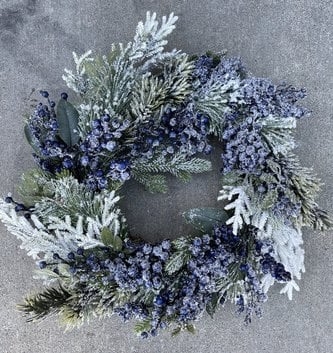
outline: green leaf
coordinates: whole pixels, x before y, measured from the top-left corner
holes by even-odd
[[[261,203],[262,206],[261,206],[263,210],[265,210],[269,209],[276,203],[278,196],[278,194],[276,190],[274,190],[270,192],[266,194],[266,195],[263,199]]]
[[[179,326],[173,330],[171,334],[172,337],[173,335],[173,337],[178,335],[181,331],[181,327]]]
[[[33,140],[33,135],[32,137],[31,131],[28,124],[26,124],[24,128],[24,130],[25,136],[27,141],[34,150],[39,154],[40,152],[38,148],[35,144]]]
[[[48,179],[43,173],[40,169],[32,169],[23,173],[21,177],[21,182],[17,189],[17,191],[21,198],[23,202],[26,206],[32,206],[38,202],[44,197],[53,197],[53,193],[49,190]]]
[[[104,245],[112,247],[115,251],[120,251],[122,248],[123,243],[121,238],[118,236],[113,234],[109,228],[103,228],[101,232],[101,238]]]
[[[144,320],[143,320],[135,324],[134,329],[135,333],[139,335],[143,332],[149,332],[151,329],[151,319],[149,318]]]
[[[187,324],[185,327],[187,331],[193,334],[195,334],[195,326],[192,324]]]
[[[222,209],[207,207],[203,208],[195,208],[190,210],[183,213],[183,216],[189,224],[191,224],[194,228],[198,229],[203,232],[211,232],[215,224],[219,224],[224,223],[230,218],[226,212]]]
[[[134,171],[133,177],[139,182],[144,185],[147,191],[151,192],[152,193],[166,193],[168,188],[167,187],[166,180],[165,176],[159,174],[155,175],[149,173],[137,171]]]
[[[77,131],[78,127],[78,123],[79,113],[72,104],[61,98],[57,106],[57,120],[59,127],[59,135],[64,142],[69,146],[75,145],[79,140],[79,135]]]
[[[168,259],[168,260],[165,267],[166,272],[170,275],[178,271],[185,265],[189,258],[189,255],[187,251],[179,251],[175,253]]]
[[[209,315],[213,318],[213,316],[215,313],[220,302],[220,300],[223,295],[220,294],[222,293],[213,293],[212,298],[207,304],[206,306],[206,310]]]

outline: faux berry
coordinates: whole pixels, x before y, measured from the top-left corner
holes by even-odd
[[[9,196],[8,195],[5,199],[5,202],[8,203],[12,203],[13,202],[13,198]]]
[[[41,269],[45,269],[47,265],[48,264],[44,261],[40,261],[39,264],[39,268]]]
[[[64,93],[61,93],[61,98],[65,100],[69,99],[68,98],[68,94],[66,92],[62,92]]]
[[[49,93],[46,91],[40,91],[40,93],[44,98],[48,98],[49,97]]]
[[[18,204],[20,203],[16,204],[15,209],[16,212],[18,212],[26,210],[26,207],[22,204]]]

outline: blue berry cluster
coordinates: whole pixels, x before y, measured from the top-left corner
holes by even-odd
[[[262,272],[266,274],[269,273],[278,281],[281,282],[286,282],[291,280],[291,276],[290,272],[286,271],[283,265],[283,264],[276,262],[276,261],[270,254],[266,253],[261,261],[260,260]]]
[[[163,284],[162,277],[163,267],[166,261],[169,257],[170,249],[171,245],[169,240],[164,240],[161,244],[153,246],[148,243],[137,249],[133,255],[127,258],[123,258],[119,255],[116,259],[107,261],[106,265],[109,272],[107,279],[109,281],[115,281],[120,288],[134,292],[138,290],[141,285],[148,289],[159,290]]]
[[[169,256],[171,245],[169,240],[165,240],[161,244],[153,246],[147,243],[135,247],[135,250],[131,247],[125,244],[125,251],[131,251],[131,255],[125,256],[123,252],[115,253],[111,252],[110,248],[99,248],[95,251],[91,252],[78,248],[76,254],[72,252],[68,254],[67,259],[60,258],[58,254],[54,254],[53,258],[61,262],[65,262],[70,265],[70,272],[79,277],[82,283],[88,282],[96,277],[96,273],[100,276],[104,285],[115,282],[120,289],[135,292],[142,286],[146,288],[159,290],[162,285],[162,270],[165,263]]]
[[[233,170],[243,173],[254,174],[260,175],[261,171],[265,168],[266,163],[269,153],[268,149],[263,142],[260,134],[262,127],[260,121],[270,115],[282,117],[290,117],[301,118],[309,114],[309,111],[296,103],[305,97],[305,89],[298,90],[293,87],[284,84],[277,86],[267,79],[255,78],[248,78],[242,79],[242,73],[245,71],[239,59],[227,59],[221,61],[214,70],[205,70],[211,74],[211,81],[216,82],[226,82],[231,79],[237,77],[241,79],[239,93],[239,102],[229,102],[230,112],[226,113],[223,138],[225,145],[225,149],[222,155],[223,165],[222,171],[225,174]],[[208,67],[208,61],[202,59],[196,64],[203,68],[197,71],[204,75],[204,68]]]
[[[227,83],[228,81],[233,79],[240,78],[244,75],[245,71],[245,68],[242,63],[240,59],[241,58],[225,58],[220,61],[220,62],[216,67],[212,73],[211,78],[213,82]]]
[[[32,209],[28,207],[21,203],[16,202],[12,197],[13,196],[8,195],[5,199],[5,202],[11,204],[15,204],[15,209],[14,207],[15,212],[19,213],[23,213],[23,214],[26,219],[30,219],[31,217],[31,211]]]
[[[195,60],[194,65],[194,69],[192,73],[193,79],[198,79],[201,85],[207,83],[208,79],[209,79],[213,69],[214,64],[213,59],[211,56],[205,55],[203,55],[199,57],[199,58]]]
[[[217,60],[212,57],[208,55],[201,55],[194,63],[194,69],[192,75],[194,82],[194,86],[205,86],[208,82],[213,83],[218,82],[223,83],[227,83],[229,80],[237,78],[241,76],[245,70],[241,61],[239,58],[225,58]]]
[[[161,118],[157,121],[153,119],[133,126],[128,119],[112,117],[108,114],[104,114],[90,122],[90,129],[84,139],[77,145],[68,147],[59,136],[59,127],[55,111],[55,103],[49,100],[49,92],[41,91],[42,96],[47,99],[48,105],[40,103],[29,120],[28,125],[29,130],[34,140],[34,145],[39,151],[33,156],[42,169],[53,174],[58,173],[65,169],[71,170],[80,181],[85,183],[93,190],[101,190],[107,187],[110,180],[123,182],[131,178],[131,167],[134,160],[151,158],[157,153],[166,156],[172,156],[178,151],[189,158],[197,153],[210,153],[212,147],[208,144],[207,137],[209,130],[208,118],[194,111],[191,102],[177,108],[169,108],[165,110]],[[61,98],[67,100],[67,94],[63,93]]]
[[[165,156],[180,152],[189,157],[197,153],[210,153],[212,147],[208,144],[207,137],[209,131],[208,118],[200,114],[193,111],[191,104],[188,104],[187,106],[176,109],[169,108],[164,112],[158,124],[153,120],[139,126],[138,127],[132,148],[131,155],[137,158],[150,158],[154,155],[154,151],[158,149]]]
[[[40,91],[40,94],[47,100],[47,104],[39,103],[33,113],[30,117],[27,124],[27,128],[32,137],[32,141],[38,152],[34,154],[34,158],[43,170],[53,173],[58,173],[63,169],[69,169],[73,167],[73,163],[70,150],[66,144],[61,140],[58,134],[59,130],[58,122],[57,122],[55,110],[56,102],[49,100],[49,93],[46,91]],[[61,99],[67,99],[67,94],[62,92]]]
[[[110,115],[104,113],[99,119],[94,119],[91,123],[91,130],[87,135],[85,139],[80,145],[80,150],[83,154],[80,158],[80,164],[86,175],[86,183],[92,190],[106,188],[108,179],[123,181],[130,179],[130,163],[126,156],[126,150],[123,145],[126,132],[130,125],[129,120],[111,119]],[[118,153],[122,151],[122,157],[117,158]],[[110,162],[110,156],[112,156],[112,160]]]
[[[276,261],[272,255],[273,251],[272,243],[267,240],[265,241],[261,241],[257,240],[255,248],[256,254],[260,258],[260,262],[261,270],[264,274],[269,274],[279,282],[287,282],[291,280],[291,273],[285,270],[284,265]]]
[[[234,113],[226,115],[226,122],[224,132],[222,137],[225,144],[223,153],[222,154],[223,167],[222,171],[225,174],[233,170],[236,170],[241,173],[245,173],[259,175],[266,165],[266,159],[269,154],[269,152],[262,140],[260,133],[262,126],[254,117],[249,116],[244,120],[239,120],[239,113]]]
[[[271,114],[271,115],[283,117],[291,117],[300,118],[309,115],[310,111],[303,107],[297,104],[298,100],[305,98],[306,94],[304,89],[297,90],[293,86],[289,86],[285,84],[279,85],[274,85],[269,79],[255,78],[249,78],[242,81],[241,94],[246,105],[248,112],[252,115],[258,117],[266,117]]]
[[[127,302],[115,307],[114,311],[126,321],[133,318],[140,320],[149,320],[149,330],[142,333],[143,338],[157,334],[159,330],[167,327],[171,319],[181,325],[186,325],[195,320],[202,314],[212,297],[218,290],[218,282],[222,279],[226,279],[236,272],[242,276],[246,292],[246,300],[241,294],[237,300],[238,312],[246,312],[245,321],[250,322],[253,312],[260,314],[259,304],[266,300],[266,296],[262,291],[259,277],[261,273],[269,273],[279,281],[287,281],[291,279],[290,273],[285,270],[282,264],[276,262],[271,254],[273,249],[269,244],[255,240],[255,228],[249,229],[246,237],[234,235],[230,226],[215,226],[212,234],[193,238],[187,246],[189,261],[176,273],[169,275],[164,268],[172,253],[172,246],[170,240],[165,240],[159,244],[153,245],[146,243],[135,243],[129,240],[124,242],[122,252],[114,252],[109,247],[86,250],[78,248],[76,252],[69,252],[66,258],[62,258],[57,254],[53,254],[53,262],[48,264],[44,261],[39,262],[39,267],[43,269],[49,266],[54,272],[59,273],[57,265],[65,262],[69,267],[69,272],[78,279],[80,286],[102,287],[106,288],[115,286],[120,290],[128,293],[132,293],[134,297],[143,290],[152,293],[151,301],[145,302],[136,300]],[[260,268],[255,268],[258,263]]]
[[[261,181],[260,184],[255,187],[255,191],[261,194],[264,194],[268,192],[276,192],[276,200],[272,208],[273,213],[278,217],[284,219],[287,225],[291,225],[293,219],[297,218],[300,214],[302,205],[301,201],[295,201],[289,196],[287,194],[289,190],[289,186],[287,183],[287,179],[285,176],[281,175],[278,182],[269,182]]]
[[[250,263],[243,264],[240,265],[240,269],[244,274],[244,285],[247,295],[245,300],[244,294],[240,294],[236,300],[237,310],[240,313],[245,313],[245,322],[246,324],[250,323],[254,314],[256,314],[259,318],[261,315],[261,309],[260,304],[266,301],[267,297],[262,288],[258,271],[256,271]]]
[[[285,218],[287,223],[289,224],[291,223],[291,219],[294,218],[298,217],[301,211],[301,206],[302,206],[301,202],[294,202],[282,191],[283,192],[279,192],[278,198],[276,203],[275,204],[272,209],[273,213],[278,217],[283,217]]]

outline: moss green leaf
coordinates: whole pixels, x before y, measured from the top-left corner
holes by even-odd
[[[222,224],[226,222],[230,218],[226,212],[222,209],[207,207],[203,208],[195,208],[190,210],[183,213],[183,216],[187,222],[197,229],[203,232],[211,232],[215,224]]]
[[[24,128],[24,130],[25,136],[27,141],[34,150],[39,154],[39,150],[35,144],[33,138],[30,128],[28,124],[26,124]]]
[[[184,248],[184,250],[174,253],[168,260],[165,267],[166,272],[170,275],[178,271],[187,263],[189,259],[189,255],[187,251]]]
[[[101,238],[104,245],[112,247],[115,251],[120,251],[122,248],[123,243],[121,238],[118,236],[113,234],[109,228],[103,228],[101,232]]]
[[[217,309],[221,299],[223,295],[220,294],[222,293],[213,293],[212,298],[207,304],[206,306],[206,310],[209,315],[213,318],[213,316],[215,313]]]
[[[193,324],[187,324],[186,326],[186,330],[192,334],[195,334],[195,328]]]
[[[64,142],[69,146],[75,145],[79,140],[79,135],[77,131],[78,127],[78,123],[79,113],[72,104],[61,98],[57,106],[57,120],[59,127],[59,135]]]
[[[178,335],[181,331],[181,327],[179,326],[177,327],[172,331],[171,336],[173,336],[173,337]]]

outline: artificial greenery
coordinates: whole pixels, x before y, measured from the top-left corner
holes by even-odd
[[[47,91],[40,92],[45,99],[26,120],[24,131],[38,167],[24,173],[18,192],[22,202],[18,202],[10,195],[0,202],[0,218],[11,232],[21,240],[21,245],[38,263],[37,277],[43,281],[45,288],[39,293],[28,296],[19,308],[32,322],[57,313],[68,328],[79,326],[92,317],[108,317],[116,313],[125,321],[136,318],[135,332],[142,337],[155,336],[162,329],[171,327],[173,336],[185,330],[194,334],[194,323],[205,311],[211,316],[227,301],[234,303],[238,312],[244,313],[246,323],[250,322],[254,314],[261,316],[261,305],[267,298],[268,289],[276,282],[285,284],[280,293],[287,293],[290,300],[304,269],[304,254],[301,227],[306,226],[323,231],[332,224],[329,215],[315,203],[321,185],[310,169],[302,167],[293,152],[295,145],[293,134],[297,120],[310,114],[299,103],[306,91],[249,76],[240,59],[209,53],[191,57],[180,51],[165,52],[166,37],[175,28],[176,16],[163,17],[160,27],[155,14],[148,13],[145,23],[140,21],[133,41],[126,45],[112,45],[110,54],[94,57],[90,51],[81,56],[74,54],[75,72],[66,69],[64,78],[69,88],[78,95],[76,105],[69,102],[67,93],[62,93],[59,103],[52,101]],[[194,227],[193,234],[153,244],[145,242],[129,232],[125,218],[118,206],[119,192],[130,178],[142,183],[149,192],[167,192],[166,173],[188,182],[192,174],[211,171],[211,163],[204,158],[212,149],[208,139],[215,135],[223,148],[221,170],[222,187],[218,199],[222,201],[220,208],[196,208],[183,213],[184,219]]]

